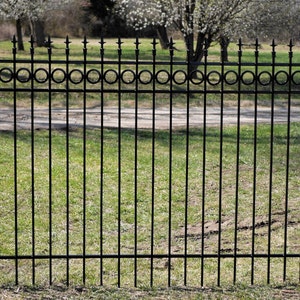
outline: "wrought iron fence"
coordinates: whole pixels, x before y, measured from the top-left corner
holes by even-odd
[[[230,62],[217,62],[212,53],[212,61],[205,48],[203,59],[195,70],[191,62],[180,58],[172,41],[166,55],[162,58],[157,55],[156,40],[152,41],[150,48],[142,48],[137,38],[131,51],[125,48],[120,38],[112,51],[102,38],[99,45],[89,45],[85,38],[79,55],[67,37],[64,48],[49,46],[37,54],[31,39],[29,53],[18,53],[13,39],[11,58],[0,57],[1,145],[0,279],[2,283],[34,284],[63,282],[67,284],[107,284],[143,286],[182,285],[200,286],[243,282],[248,283],[299,282],[299,242],[300,234],[299,183],[300,151],[299,88],[300,82],[299,57],[291,41],[286,56],[278,58],[274,42],[269,53],[261,50],[257,41],[252,50],[244,51],[240,40],[236,53],[230,55]]]

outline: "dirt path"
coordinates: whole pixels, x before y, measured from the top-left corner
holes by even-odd
[[[117,128],[119,124],[118,116],[119,112],[117,107],[105,107],[103,113],[103,121],[104,127],[111,128]],[[170,126],[170,112],[169,108],[159,108],[155,110],[155,128],[160,129],[168,129]],[[142,108],[138,110],[138,128],[143,129],[147,129],[152,128],[153,122],[153,110],[149,108]],[[34,129],[45,129],[49,128],[49,114],[48,109],[35,109],[34,114]],[[14,113],[12,109],[0,109],[0,130],[14,130]],[[66,127],[67,114],[65,109],[52,109],[51,114],[51,119],[52,127],[57,129]],[[172,113],[172,124],[173,128],[186,127],[187,121],[187,113],[186,109],[180,108],[173,108]],[[86,125],[89,127],[101,127],[101,108],[90,108],[86,110]],[[135,112],[134,108],[122,108],[120,124],[122,128],[135,128]],[[31,109],[17,109],[17,128],[24,129],[31,129]],[[220,107],[207,107],[206,114],[206,124],[209,126],[216,126],[220,125],[221,117]],[[204,109],[198,108],[191,108],[189,114],[189,123],[191,127],[202,127],[204,120]],[[223,124],[228,125],[233,125],[237,124],[237,107],[225,107],[223,113]],[[84,122],[83,113],[83,109],[71,109],[69,112],[69,122],[70,126],[82,126]],[[255,115],[253,107],[242,107],[240,117],[241,124],[253,124]],[[259,107],[257,114],[257,123],[271,123],[271,109],[268,107]],[[276,107],[274,111],[274,123],[286,123],[288,119],[288,111],[286,107]],[[291,110],[291,122],[300,122],[300,106],[293,106]]]

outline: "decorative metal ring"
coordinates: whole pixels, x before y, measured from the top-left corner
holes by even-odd
[[[298,82],[296,76],[300,74],[300,71],[295,71],[292,75],[292,80],[293,84],[298,85],[300,85],[300,75],[299,78]]]
[[[265,86],[269,85],[272,81],[272,74],[271,76],[270,72],[266,71],[262,71],[258,76],[258,80],[259,84],[263,85],[261,86]],[[266,75],[268,77],[264,82],[263,77]]]
[[[136,79],[136,74],[134,73],[135,72],[129,69],[125,69],[127,70],[122,71],[121,75],[121,79],[123,83],[130,84],[132,84]],[[126,73],[130,74],[129,75],[129,78],[127,77],[128,75],[126,77]]]
[[[165,70],[159,70],[156,74],[155,79],[156,77],[156,81],[160,84],[167,84],[170,80],[171,76],[169,72]],[[162,75],[160,74],[164,74],[168,75],[166,77],[167,77],[164,81],[160,79],[159,80],[159,75]],[[162,76],[161,76],[163,80],[164,77]]]
[[[28,69],[24,68],[20,68],[16,73],[16,77],[19,82],[25,83],[29,82],[32,77],[31,73]],[[22,73],[24,74],[21,74]]]
[[[79,84],[83,81],[84,77],[84,75],[82,71],[78,69],[73,69],[69,74],[69,79],[71,83],[75,84]],[[76,74],[79,74],[77,78]]]
[[[219,84],[221,82],[222,78],[221,74],[217,71],[210,71],[207,76],[207,81],[210,85],[215,86]],[[210,79],[211,75],[212,76],[214,75],[217,75],[218,77],[219,78],[214,80],[213,78]]]
[[[67,76],[65,70],[61,68],[57,68],[52,71],[51,76],[52,80],[56,83],[59,84],[64,82]],[[61,76],[62,74],[62,78]]]
[[[203,72],[199,70],[195,70],[190,73],[190,79],[193,84],[198,85],[202,84],[204,82],[205,78],[205,76]],[[200,74],[200,76],[197,75]]]
[[[40,68],[36,69],[33,75],[36,82],[41,83],[45,83],[49,78],[49,74],[47,70],[43,68]],[[44,76],[39,75],[39,73],[44,73]]]
[[[101,73],[96,69],[90,69],[87,73],[87,81],[92,84],[95,84],[100,82],[101,80]]]
[[[14,77],[13,75],[13,71],[10,69],[6,67],[5,67],[1,69],[0,70],[0,81],[1,81],[5,83],[6,83],[10,82],[13,78]]]
[[[174,72],[173,76],[173,80],[176,84],[180,85],[184,84],[187,80],[187,76],[186,72],[181,70],[178,70]],[[182,73],[184,78],[183,77],[183,81],[180,77],[181,76],[177,76],[180,78],[176,79],[177,74],[178,75],[179,74]],[[178,80],[181,79],[181,81]]]
[[[116,73],[118,72],[112,69],[108,69],[110,70],[105,71],[104,76],[104,81],[109,84],[112,84],[116,83],[119,77],[118,73]],[[113,75],[110,75],[115,77],[114,79],[112,76],[113,80],[109,80],[110,74],[110,73]]]
[[[251,71],[247,70],[247,71],[242,72],[241,77],[241,82],[245,85],[251,85],[255,82],[256,78],[255,73]],[[250,74],[250,78],[249,76]]]
[[[153,74],[148,70],[143,70],[139,72],[138,77],[140,83],[146,85],[151,83],[153,79]],[[149,79],[147,81],[147,77],[148,75]]]
[[[231,85],[237,84],[239,80],[239,77],[237,72],[232,70],[227,71],[224,75],[224,80],[226,84]]]
[[[285,71],[281,70],[277,72],[275,76],[275,82],[279,85],[286,85],[289,80],[289,74]],[[284,78],[281,78],[281,81],[280,78],[283,73]]]

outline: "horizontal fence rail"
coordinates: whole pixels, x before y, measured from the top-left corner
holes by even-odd
[[[169,49],[160,57],[155,38],[147,48],[137,38],[130,49],[119,38],[114,46],[103,39],[93,44],[84,39],[81,46],[75,45],[66,37],[63,48],[49,39],[45,48],[35,50],[33,38],[28,53],[17,52],[15,37],[12,42],[12,53],[0,55],[0,132],[1,136],[0,239],[0,284],[72,284],[148,286],[205,286],[242,283],[246,284],[291,282],[299,284],[300,264],[300,210],[299,206],[300,130],[300,57],[291,41],[286,52],[278,51],[273,41],[270,52],[264,51],[257,40],[252,49],[244,49],[240,40],[229,62],[220,62],[204,48],[202,62],[195,63],[184,57],[171,40]]]

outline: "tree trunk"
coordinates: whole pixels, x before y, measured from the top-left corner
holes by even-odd
[[[23,37],[22,32],[22,24],[20,19],[17,19],[16,22],[17,39],[18,45],[18,50],[23,51],[24,49]]]
[[[35,42],[37,47],[40,47],[45,46],[45,41],[44,26],[44,22],[40,20],[31,20],[31,33],[34,38]]]
[[[192,32],[191,34],[187,35],[184,37],[187,50],[187,60],[190,64],[190,75],[188,75],[192,78],[197,78],[197,71],[199,63],[201,62],[205,53],[205,50],[208,49],[212,41],[210,36],[207,37],[206,35],[202,33],[198,33],[196,42],[196,46],[194,50],[194,36]]]
[[[168,49],[168,44],[169,42],[167,30],[165,26],[157,26],[156,30],[157,32],[160,43],[162,49]]]
[[[221,62],[228,62],[228,47],[230,43],[230,39],[229,38],[225,36],[221,36],[220,38],[220,42],[218,43],[220,43],[221,51],[221,58],[220,56]]]

